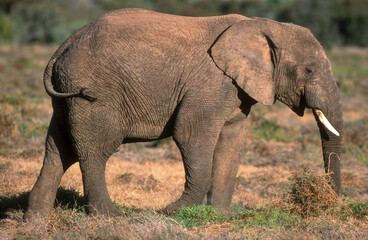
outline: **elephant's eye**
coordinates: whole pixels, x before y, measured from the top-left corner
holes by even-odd
[[[308,77],[310,77],[313,73],[313,69],[309,67],[306,67],[304,71],[305,75]]]
[[[314,71],[312,69],[307,67],[305,70],[305,73],[310,74]]]

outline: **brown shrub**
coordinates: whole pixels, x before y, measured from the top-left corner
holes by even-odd
[[[281,209],[296,213],[303,217],[316,217],[328,212],[333,213],[339,212],[343,213],[350,210],[338,197],[332,188],[330,184],[331,179],[329,174],[319,174],[306,167],[304,170],[294,173],[292,177],[289,179],[291,187],[290,191],[284,199],[279,204]]]

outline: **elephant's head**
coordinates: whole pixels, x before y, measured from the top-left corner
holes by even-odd
[[[322,47],[309,30],[296,25],[276,22],[271,20],[256,18],[236,23],[223,32],[213,45],[209,52],[216,65],[253,99],[266,105],[270,105],[279,100],[288,106],[301,117],[304,113],[305,107],[313,109],[321,135],[324,161],[326,171],[331,172],[336,193],[340,193],[340,169],[341,147],[343,128],[342,112],[337,85],[333,75],[330,63]]]

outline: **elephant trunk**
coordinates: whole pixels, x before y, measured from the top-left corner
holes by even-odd
[[[343,125],[343,119],[342,108],[340,102],[340,97],[337,88],[336,83],[333,78],[329,83],[333,82],[333,88],[325,86],[321,89],[314,89],[315,93],[321,93],[322,90],[328,92],[317,96],[323,96],[323,99],[319,99],[313,103],[308,104],[312,109],[319,128],[321,139],[325,172],[331,174],[332,185],[336,193],[339,194],[341,190],[341,180],[340,169],[342,149]],[[331,127],[328,126],[321,116],[321,111],[331,125]]]
[[[340,169],[342,149],[342,136],[343,132],[342,121],[342,114],[341,109],[339,112],[334,114],[340,115],[341,121],[332,121],[331,123],[337,130],[340,134],[340,136],[337,136],[333,133],[326,129],[319,119],[316,113],[314,113],[319,129],[321,137],[324,165],[326,173],[330,173],[331,175],[332,183],[336,193],[339,194],[341,189],[341,182]],[[326,117],[331,119],[331,117],[327,116]]]

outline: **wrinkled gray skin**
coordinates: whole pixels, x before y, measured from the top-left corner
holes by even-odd
[[[47,136],[44,163],[39,177],[29,197],[29,206],[24,218],[29,219],[35,214],[47,214],[53,206],[58,185],[64,172],[74,163],[78,161],[83,175],[84,194],[88,203],[88,211],[93,214],[99,213],[114,216],[122,214],[112,205],[106,186],[105,175],[106,162],[122,143],[154,140],[172,136],[181,152],[185,169],[185,190],[179,199],[165,208],[163,212],[172,213],[181,206],[200,204],[207,194],[209,204],[224,209],[228,208],[231,201],[241,150],[245,144],[245,124],[252,105],[258,102],[269,106],[279,99],[299,115],[303,115],[305,107],[322,110],[335,129],[342,135],[342,113],[337,85],[332,73],[330,64],[323,49],[308,29],[299,26],[257,18],[248,18],[238,15],[231,15],[200,18],[176,16],[138,9],[124,9],[108,13],[81,29],[64,42],[51,59],[44,74],[45,88],[51,97],[54,111]],[[341,138],[334,135],[316,119],[320,130],[326,172],[333,172],[332,179],[336,192],[340,192],[340,172]]]

